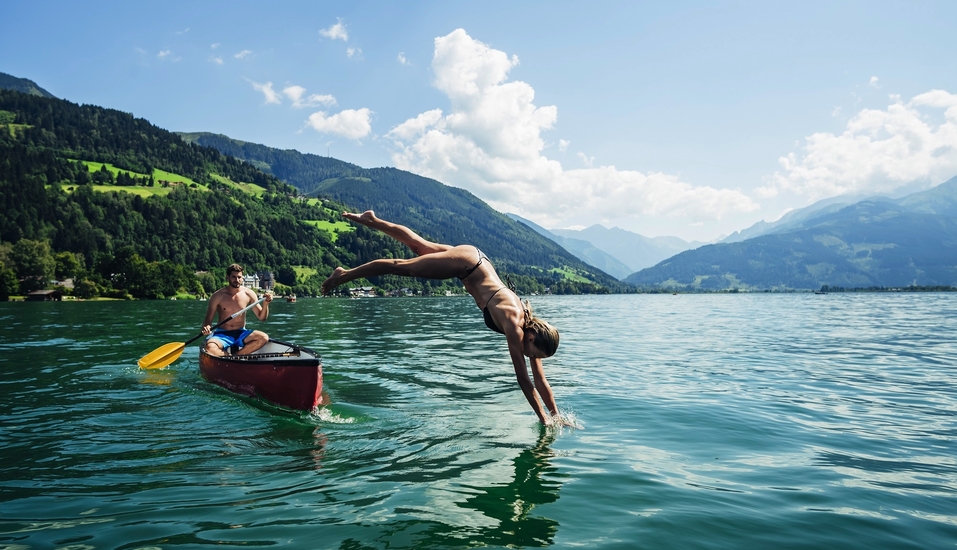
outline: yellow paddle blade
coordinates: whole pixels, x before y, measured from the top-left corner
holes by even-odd
[[[166,344],[146,355],[138,361],[138,366],[143,369],[155,369],[165,367],[177,360],[185,348],[185,343],[179,343],[175,342]]]

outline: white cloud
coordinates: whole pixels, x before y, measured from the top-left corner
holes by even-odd
[[[178,56],[173,57],[173,52],[169,49],[159,51],[156,57],[162,61],[166,61],[175,62],[181,61],[182,57]]]
[[[223,65],[224,64],[224,60],[220,57],[212,57],[211,56],[210,61],[215,63],[219,65]]]
[[[211,49],[218,49],[220,45],[220,43],[213,43],[215,44],[211,44]]]
[[[849,121],[844,132],[838,135],[822,132],[806,137],[802,154],[791,153],[779,159],[783,172],[775,173],[760,192],[765,197],[787,192],[805,196],[812,200],[849,193],[870,192],[890,192],[899,187],[917,182],[938,183],[957,174],[957,95],[941,90],[933,90],[913,97],[907,104],[898,99],[884,110],[863,109]]]
[[[590,157],[580,151],[577,153],[577,157],[581,159],[585,166],[589,167],[589,168],[593,167],[595,157],[593,156]]]
[[[562,139],[559,140],[558,148],[560,152],[565,152],[570,144],[570,141]]]
[[[360,58],[362,53],[361,48],[353,47],[348,47],[346,53],[348,58]]]
[[[306,122],[319,133],[331,133],[349,139],[357,140],[367,136],[371,133],[371,124],[370,119],[372,112],[367,107],[356,110],[349,109],[330,116],[321,111],[313,113]]]
[[[243,59],[253,53],[251,50],[245,49],[235,54],[234,57],[237,59]]]
[[[410,119],[392,129],[386,136],[399,141],[410,141],[420,134],[423,134],[428,129],[439,124],[444,129],[444,122],[441,109],[436,109],[420,114],[415,119]]]
[[[336,99],[331,95],[312,94],[307,96],[305,94],[306,89],[297,85],[292,85],[283,89],[283,93],[293,102],[293,107],[297,108],[312,107],[323,105],[331,106],[336,104]]]
[[[340,39],[338,40],[348,41],[348,34],[345,26],[343,23],[341,18],[337,18],[337,23],[327,29],[323,29],[319,31],[321,35],[333,40]]]
[[[405,57],[404,52],[399,52],[397,58],[398,62],[402,65],[411,65],[411,62]]]
[[[265,104],[281,104],[281,99],[278,93],[272,88],[273,84],[269,82],[262,84],[247,79],[256,91],[262,92],[265,98]]]
[[[869,85],[874,88],[876,89],[880,89],[882,87],[878,84],[879,80],[877,76],[872,76],[869,80]]]
[[[718,219],[728,214],[755,210],[758,206],[740,191],[693,186],[672,175],[619,170],[612,166],[566,171],[560,163],[542,156],[545,144],[541,134],[553,127],[557,119],[557,107],[551,106],[537,107],[534,103],[534,89],[523,81],[507,81],[509,71],[519,63],[519,59],[473,39],[461,28],[446,36],[436,38],[432,66],[435,77],[434,86],[448,96],[451,108],[447,115],[437,108],[421,114],[395,127],[386,135],[395,141],[397,150],[392,159],[397,166],[471,191],[499,210],[517,213],[550,227],[568,226],[573,219],[609,220],[648,214],[689,218],[693,222]],[[560,140],[559,149],[567,148],[569,142]]]

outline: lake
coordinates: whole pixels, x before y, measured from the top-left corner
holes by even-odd
[[[141,371],[135,361],[162,344],[196,336],[207,303],[182,301],[144,302],[0,303],[0,548],[179,548],[240,547],[335,548],[575,547],[592,548],[953,548],[957,543],[957,293],[895,294],[752,294],[568,296],[531,297],[536,313],[562,330],[561,347],[544,365],[561,409],[584,428],[541,428],[517,385],[502,337],[488,330],[470,298],[301,299],[296,303],[274,302],[269,320],[249,325],[321,353],[330,405],[309,414],[284,411],[229,393],[198,376],[196,344],[167,370]]]

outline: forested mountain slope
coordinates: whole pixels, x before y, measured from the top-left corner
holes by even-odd
[[[437,181],[393,168],[363,168],[334,159],[238,141],[216,134],[195,133],[182,135],[193,142],[214,147],[268,170],[311,196],[325,197],[354,207],[358,210],[373,209],[383,218],[409,226],[432,240],[455,244],[467,243],[476,245],[502,268],[524,278],[533,279],[560,292],[591,292],[596,284],[607,290],[627,290],[627,286],[600,270],[583,262],[557,244],[495,210],[467,191],[445,185]]]
[[[325,274],[336,267],[391,253],[392,241],[363,228],[335,233],[318,228],[324,223],[330,228],[338,219],[339,204],[326,209],[315,202],[290,198],[296,189],[240,160],[221,154],[215,149],[184,143],[178,136],[126,113],[0,89],[0,143],[0,244],[0,263],[24,280],[23,266],[11,261],[11,253],[22,240],[47,244],[51,253],[68,253],[79,259],[80,276],[93,280],[102,289],[117,288],[117,262],[165,263],[165,269],[183,273],[220,268],[237,261],[250,271],[304,266]],[[259,189],[259,194],[243,191],[244,186]],[[100,171],[90,172],[91,162],[101,166]],[[178,181],[170,183],[160,182],[159,177]]]
[[[628,277],[627,281],[638,285],[709,289],[817,289],[824,285],[849,288],[862,287],[957,286],[957,177],[932,189],[897,199],[868,199],[827,214],[816,216],[792,230],[766,235],[736,243],[710,245],[680,254]]]
[[[170,296],[181,291],[202,292],[192,271],[220,271],[231,262],[243,263],[248,271],[272,270],[299,294],[314,294],[324,277],[338,265],[351,266],[379,257],[408,257],[410,252],[387,236],[340,220],[340,211],[363,206],[301,197],[298,190],[252,164],[198,144],[184,142],[179,136],[125,112],[0,89],[0,298],[48,285],[56,267],[56,278],[73,277],[83,284],[86,295],[128,293],[136,297]],[[551,269],[515,262],[516,281],[528,291],[542,290],[554,282],[556,292],[609,291],[593,282],[604,280],[581,264]],[[386,289],[404,287],[431,292],[456,288],[457,282],[434,282],[383,277],[372,282]],[[223,281],[205,281],[206,292]],[[335,174],[352,169],[344,162]]]
[[[50,98],[54,98],[55,96],[35,83],[31,80],[17,77],[4,73],[0,72],[0,89],[6,89],[20,92],[26,94]]]

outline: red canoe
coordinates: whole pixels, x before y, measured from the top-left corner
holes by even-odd
[[[322,368],[320,356],[313,350],[271,339],[264,347],[253,354],[245,355],[212,356],[201,349],[199,362],[201,375],[208,381],[240,394],[252,397],[258,397],[277,405],[298,410],[312,410],[322,402]]]

